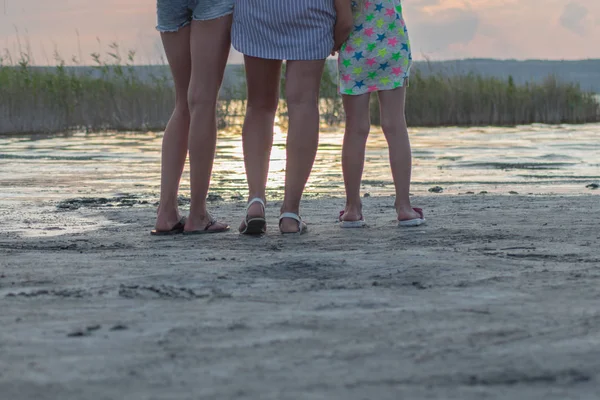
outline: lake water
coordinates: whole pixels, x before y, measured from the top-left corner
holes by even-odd
[[[446,194],[490,192],[504,194],[515,192],[522,194],[571,194],[600,193],[586,188],[588,184],[600,181],[600,124],[555,126],[537,125],[513,127],[459,128],[411,128],[414,168],[412,192],[416,195],[428,194],[430,187],[441,186]],[[95,134],[76,133],[50,136],[0,136],[0,203],[57,201],[79,197],[106,197],[131,196],[152,203],[158,200],[162,133],[111,133]],[[245,194],[245,178],[240,135],[238,131],[220,132],[211,192],[228,200]],[[343,130],[336,128],[322,131],[319,151],[306,196],[344,195],[341,168],[341,147]],[[388,195],[394,192],[384,136],[378,128],[374,128],[369,140],[363,190],[373,195]],[[281,197],[284,179],[285,151],[285,134],[278,130],[275,137],[269,182],[269,197]],[[188,168],[186,168],[181,195],[189,195]]]

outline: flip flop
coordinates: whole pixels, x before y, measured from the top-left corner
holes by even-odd
[[[303,222],[300,216],[294,213],[288,212],[284,213],[282,213],[279,218],[279,222],[280,230],[281,234],[286,235],[301,235],[307,232],[308,230],[306,223]],[[300,229],[296,232],[285,232],[281,231],[281,223],[284,218],[288,218],[293,219],[298,222],[298,229]]]
[[[182,217],[178,223],[169,230],[164,231],[154,230],[153,230],[149,233],[153,236],[170,236],[179,234],[183,233],[185,224],[186,222],[186,218]]]
[[[244,221],[245,225],[245,229],[240,229],[240,234],[255,235],[261,235],[266,233],[267,229],[267,223],[265,217],[258,217],[248,218],[248,212],[249,208],[255,203],[259,203],[262,207],[264,213],[265,211],[265,202],[260,198],[254,198],[249,201],[246,210],[246,216]]]
[[[355,221],[346,221],[342,220],[343,214],[344,216],[345,211],[340,211],[339,219],[340,225],[341,228],[348,229],[359,228],[363,228],[367,226],[366,222],[363,216],[361,215],[359,220]]]
[[[426,223],[424,216],[423,210],[420,208],[413,208],[413,210],[419,214],[420,218],[413,219],[409,220],[399,221],[398,223],[398,227],[414,227],[422,225]]]
[[[218,221],[216,219],[212,219],[203,230],[189,231],[184,231],[183,234],[186,235],[191,235],[210,234],[226,232],[230,230],[230,228],[227,224],[224,228],[218,229],[210,230],[211,227],[215,225]]]

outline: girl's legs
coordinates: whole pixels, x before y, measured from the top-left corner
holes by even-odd
[[[347,95],[343,96],[344,106],[346,117],[346,124],[342,155],[342,164],[346,194],[346,205],[344,214],[341,220],[348,221],[359,221],[362,216],[362,206],[360,193],[360,189],[365,159],[365,152],[367,140],[370,129],[370,94],[365,94],[354,96]]]
[[[249,190],[249,199],[256,198],[266,199],[266,187],[268,175],[270,157],[273,141],[274,120],[279,100],[279,88],[282,62],[278,60],[270,60],[246,56],[245,62],[248,96],[246,115],[242,134],[245,166]],[[264,217],[264,211],[259,203],[255,203],[248,209],[248,218]],[[241,231],[245,225],[244,221],[240,227]]]
[[[162,33],[161,36],[167,58],[173,75],[176,97],[175,108],[166,128],[163,139],[161,161],[161,189],[157,220],[154,228],[158,231],[168,231],[180,221],[180,215],[178,209],[178,191],[188,149],[188,137],[190,116],[188,106],[187,96],[190,79],[191,69],[190,44],[190,26],[186,26],[177,32],[171,33]]]
[[[217,101],[230,49],[230,34],[232,15],[207,21],[193,21],[191,25],[191,38],[190,42],[191,56],[191,77],[188,94],[188,103],[190,112],[189,139],[191,197],[190,214],[185,227],[186,231],[203,230],[211,221],[211,217],[207,210],[206,201],[214,161],[217,133],[216,110]],[[222,230],[226,225],[217,222],[210,230]]]
[[[286,71],[286,99],[288,104],[289,126],[287,141],[287,149],[285,195],[281,209],[281,213],[288,212],[299,214],[300,203],[305,186],[311,172],[317,152],[319,136],[319,110],[318,105],[320,84],[326,60],[317,60],[315,61],[288,61]],[[281,232],[290,233],[298,231],[298,222],[292,219],[286,218],[281,221]]]
[[[420,218],[420,215],[412,209],[409,194],[411,178],[412,159],[410,143],[404,110],[405,110],[405,101],[406,87],[402,87],[392,90],[379,92],[379,97],[381,113],[381,120],[382,128],[389,146],[389,153],[391,168],[396,190],[396,202],[395,204],[398,215],[398,219],[402,221]]]

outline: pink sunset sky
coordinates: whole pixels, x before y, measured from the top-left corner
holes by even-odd
[[[426,57],[434,60],[467,58],[564,59],[600,58],[600,0],[406,0],[403,5],[416,60]],[[108,50],[108,43],[117,42],[125,54],[128,49],[137,50],[136,62],[143,64],[160,62],[162,54],[159,37],[155,29],[155,0],[0,0],[0,48],[5,55],[5,48],[14,56],[19,54],[19,49],[31,53],[34,63],[43,65],[54,64],[53,55],[55,48],[68,62],[74,56],[86,63],[91,63],[90,53]],[[241,62],[240,55],[232,52],[231,62]]]

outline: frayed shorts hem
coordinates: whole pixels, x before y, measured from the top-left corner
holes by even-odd
[[[171,8],[169,4],[164,5],[159,2],[158,9],[158,23],[155,29],[162,33],[172,33],[177,32],[187,26],[193,21],[208,21],[220,18],[233,14],[233,0],[224,0],[208,9],[205,7],[198,7],[194,10],[188,9],[187,13],[185,9]]]

